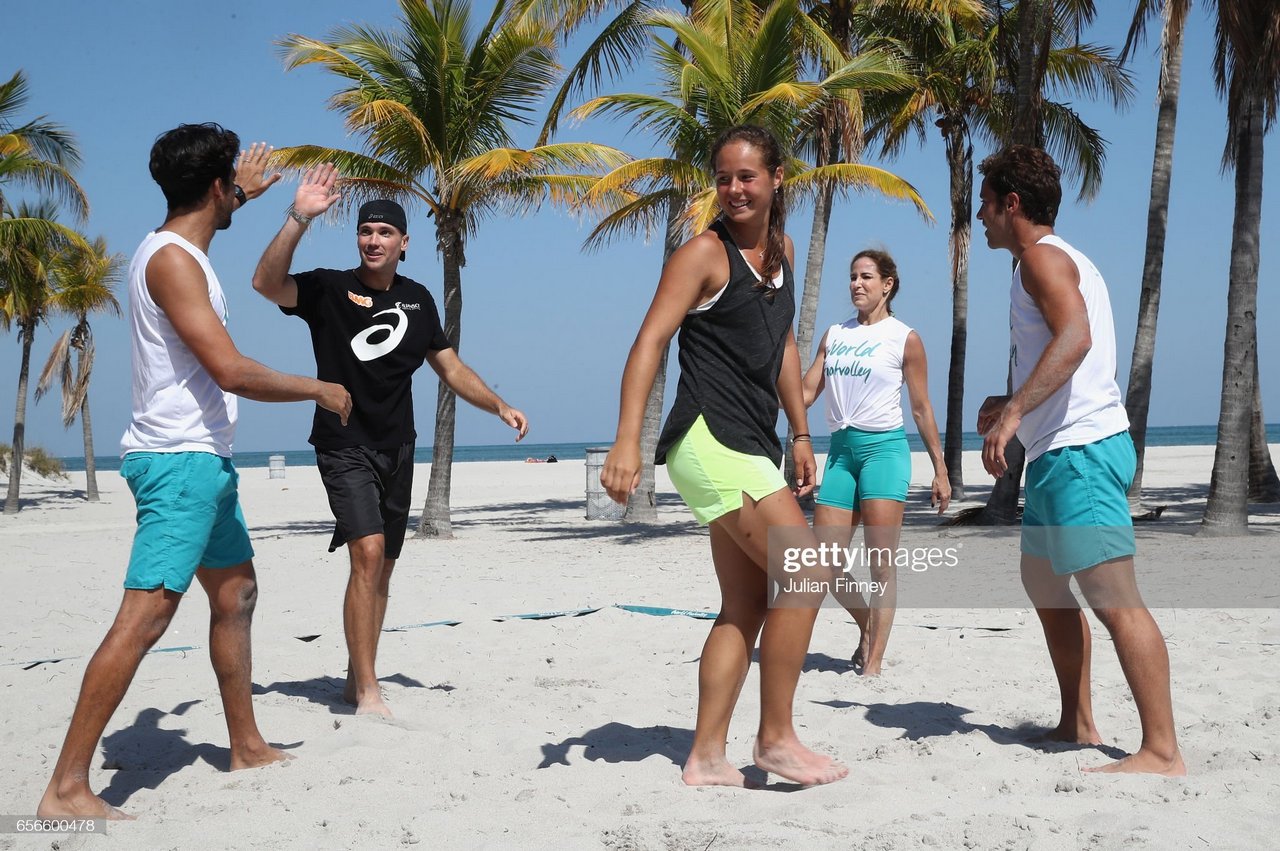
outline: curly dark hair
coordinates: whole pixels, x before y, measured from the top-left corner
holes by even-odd
[[[183,124],[160,135],[152,146],[150,157],[150,173],[162,190],[170,211],[187,207],[200,201],[215,180],[222,180],[229,186],[234,180],[234,164],[240,145],[238,135],[212,122],[201,124]]]
[[[778,141],[768,129],[755,125],[739,125],[725,129],[712,144],[710,160],[714,171],[721,148],[732,142],[744,142],[759,151],[764,165],[771,175],[783,165],[783,153]],[[765,253],[762,262],[762,277],[761,288],[767,287],[767,283],[781,271],[785,253],[785,206],[782,189],[772,195]]]
[[[984,159],[979,166],[979,172],[984,176],[989,187],[1001,198],[1015,192],[1019,197],[1024,215],[1034,224],[1054,226],[1062,195],[1060,169],[1048,153],[1040,149],[1024,145],[1012,145]]]

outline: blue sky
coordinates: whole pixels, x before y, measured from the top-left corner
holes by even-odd
[[[108,4],[7,5],[0,76],[24,68],[33,95],[25,119],[43,113],[76,133],[85,162],[78,175],[92,206],[86,234],[105,236],[113,251],[131,256],[140,238],[163,221],[164,200],[147,173],[148,148],[159,133],[181,122],[218,121],[248,141],[357,147],[325,104],[337,81],[315,68],[285,73],[273,42],[289,32],[319,37],[345,22],[392,26],[397,5],[386,0],[195,4],[123,0]],[[610,441],[616,423],[618,384],[625,357],[656,284],[662,247],[634,239],[588,255],[580,250],[586,227],[562,213],[546,210],[528,218],[486,220],[467,248],[461,355],[510,402],[531,416],[530,442]],[[1196,3],[1186,46],[1151,414],[1152,426],[1217,423],[1233,198],[1231,176],[1220,171],[1226,112],[1211,84],[1212,22]],[[846,200],[832,217],[818,329],[848,317],[847,262],[857,250],[877,243],[896,254],[903,279],[896,314],[919,331],[929,352],[931,397],[943,416],[951,318],[946,251],[947,179],[939,138],[884,165],[916,185],[940,222],[928,227],[911,208],[867,195]],[[1154,128],[1158,30],[1133,63],[1137,93],[1130,109],[1117,115],[1108,104],[1080,102],[1075,106],[1110,142],[1102,192],[1092,204],[1065,203],[1056,230],[1092,257],[1108,281],[1114,308],[1122,385],[1128,373],[1142,267]],[[233,228],[217,235],[210,252],[231,306],[230,332],[243,352],[277,369],[313,375],[314,364],[304,323],[285,316],[252,291],[250,278],[258,257],[281,223],[294,187],[285,181],[238,213]],[[972,256],[965,428],[971,431],[982,397],[1003,389],[1006,371],[1009,257],[986,249],[978,231]],[[113,454],[129,417],[129,341],[126,321],[104,316],[94,320],[98,357],[91,397],[97,453]],[[311,405],[243,403],[237,451],[305,449]],[[1271,328],[1280,300],[1274,285],[1280,190],[1271,153],[1264,200],[1258,322]],[[355,265],[354,226],[315,224],[296,254],[295,269]],[[27,441],[62,456],[82,454],[79,424],[64,431],[52,397],[28,408]],[[401,272],[422,282],[441,299],[440,270],[430,223],[422,210],[410,210],[410,251]],[[561,129],[559,139],[610,143],[636,154],[648,153],[651,140],[616,123],[594,121]],[[0,337],[0,442],[10,439],[20,351],[15,333]],[[1258,348],[1267,419],[1280,420],[1280,339],[1262,333]],[[512,434],[494,418],[460,405],[459,444],[506,443]],[[1087,40],[1118,46],[1123,40],[1130,3],[1106,2]],[[424,367],[415,386],[419,445],[430,445],[436,378]],[[56,317],[36,334],[33,378],[67,321]],[[802,266],[808,240],[810,210],[793,208],[788,224]],[[640,74],[614,90],[641,91],[650,83]],[[519,131],[518,142],[531,144],[533,131]]]

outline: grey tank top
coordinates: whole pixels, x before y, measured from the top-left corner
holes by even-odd
[[[680,374],[676,398],[658,442],[655,463],[664,465],[667,452],[702,414],[711,434],[724,446],[742,453],[767,457],[780,465],[783,453],[776,431],[779,406],[776,384],[781,369],[785,345],[795,314],[794,277],[786,258],[782,261],[783,284],[774,290],[757,286],[758,280],[721,221],[711,225],[726,250],[730,268],[730,282],[716,303],[707,311],[686,316],[678,333]]]

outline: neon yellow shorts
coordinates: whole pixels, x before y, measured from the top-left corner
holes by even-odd
[[[703,417],[699,416],[688,430],[667,452],[668,475],[700,525],[707,525],[725,515],[742,507],[744,492],[756,501],[787,487],[781,472],[769,458],[740,452],[727,448],[712,435]]]

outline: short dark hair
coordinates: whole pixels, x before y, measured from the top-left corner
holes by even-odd
[[[170,211],[190,206],[201,200],[214,180],[223,180],[230,184],[234,179],[234,163],[240,147],[239,136],[215,123],[210,122],[201,124],[183,124],[160,135],[152,146],[150,157],[150,173],[162,190]]]
[[[1034,224],[1054,226],[1062,195],[1060,169],[1048,153],[1040,149],[1024,145],[1012,145],[984,159],[978,167],[992,191],[1000,197],[1018,193],[1024,215]]]

